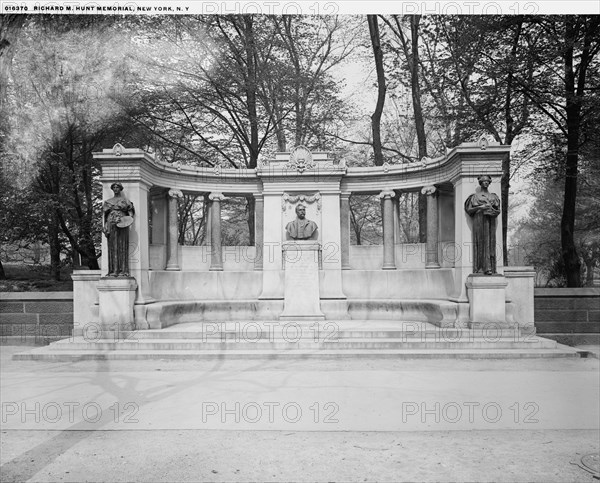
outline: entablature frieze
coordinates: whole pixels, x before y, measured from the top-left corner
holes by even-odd
[[[256,169],[213,168],[173,165],[154,161],[153,157],[141,150],[123,149],[118,156],[111,150],[105,150],[101,153],[94,153],[94,157],[99,161],[102,169],[101,181],[105,183],[117,181],[126,182],[138,182],[148,186],[175,189],[191,193],[206,193],[217,191],[232,195],[245,196],[260,193],[281,193],[292,190],[297,192],[318,190],[324,194],[336,194],[340,192],[374,194],[387,190],[415,191],[429,185],[450,185],[462,178],[475,178],[483,173],[498,178],[502,173],[502,162],[510,151],[510,146],[490,144],[483,150],[478,143],[462,144],[441,158],[425,159],[418,163],[372,167],[347,167],[343,164],[315,163],[315,169],[294,170],[284,169],[283,163],[267,163]]]

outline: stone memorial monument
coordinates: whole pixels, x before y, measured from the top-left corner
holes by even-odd
[[[255,170],[171,165],[142,150],[117,147],[93,154],[101,167],[105,204],[105,228],[109,238],[103,237],[101,271],[74,274],[77,297],[74,316],[79,322],[101,322],[103,327],[132,325],[136,330],[165,328],[178,323],[224,320],[372,320],[421,321],[441,327],[467,328],[490,323],[532,327],[533,295],[530,269],[506,273],[499,244],[502,227],[498,186],[503,162],[511,147],[487,142],[462,144],[440,157],[413,164],[365,167],[346,165],[345,160],[330,153],[312,152],[303,146],[260,160]],[[254,198],[254,241],[249,246],[228,246],[223,238],[221,201],[230,197]],[[207,244],[184,247],[177,242],[181,221],[177,215],[177,201],[184,193],[203,197],[206,201]],[[382,243],[351,244],[352,214],[350,199],[354,196],[380,197]],[[420,192],[427,196],[426,243],[404,243],[400,225],[402,206],[394,201],[403,194]],[[123,220],[132,222],[129,228],[118,226]]]

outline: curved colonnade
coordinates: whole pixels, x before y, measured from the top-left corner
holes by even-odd
[[[318,241],[322,249],[319,261],[319,291],[321,308],[327,319],[383,319],[423,321],[446,327],[465,326],[469,323],[469,295],[466,281],[472,270],[471,219],[463,210],[464,201],[478,187],[477,176],[487,174],[493,179],[491,190],[499,194],[503,159],[509,155],[510,147],[491,143],[471,143],[458,146],[442,157],[413,164],[358,168],[347,167],[324,153],[312,153],[312,158],[299,163],[284,152],[255,169],[198,168],[160,163],[142,150],[117,147],[93,154],[101,166],[104,197],[110,197],[110,185],[118,180],[137,210],[130,233],[130,271],[137,284],[134,309],[135,328],[159,328],[179,322],[207,320],[276,320],[283,308],[284,289],[283,244],[286,240],[284,227],[291,218],[295,204],[302,201],[307,207],[307,217],[318,224]],[[350,246],[349,200],[352,194],[378,195],[382,202],[383,246]],[[221,205],[231,196],[253,196],[255,201],[255,247],[230,247],[221,245]],[[184,193],[208,193],[210,246],[178,246],[177,202]],[[420,190],[427,198],[427,235],[425,244],[399,244],[397,206],[393,201],[400,193]],[[77,321],[98,320],[98,297],[95,285],[106,270],[106,257],[102,256],[102,273],[74,273]],[[506,321],[513,322],[512,309],[522,291],[514,289],[532,281],[528,270],[507,272]],[[533,325],[527,310],[519,310],[519,325]],[[502,248],[497,248],[498,272],[503,275]],[[498,219],[497,240],[502,240],[502,224]],[[106,242],[103,238],[102,254],[106,253]]]

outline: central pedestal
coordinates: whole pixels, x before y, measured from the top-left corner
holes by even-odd
[[[118,333],[122,331],[130,331],[135,329],[134,318],[134,304],[137,285],[136,280],[131,277],[103,277],[98,282],[97,288],[99,295],[99,320],[102,332],[113,332]]]
[[[472,274],[467,279],[466,285],[469,304],[469,328],[501,327],[508,326],[506,319],[506,291],[507,283],[503,275],[486,275]]]
[[[280,316],[280,320],[326,320],[320,308],[319,285],[319,264],[321,248],[320,244],[311,240],[296,240],[298,241],[285,242],[282,247],[283,251],[283,261],[285,274],[284,281],[284,310]]]

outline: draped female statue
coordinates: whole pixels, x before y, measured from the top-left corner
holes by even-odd
[[[104,225],[103,232],[107,238],[108,246],[108,261],[109,271],[108,276],[121,277],[129,277],[129,227],[133,221],[133,217],[135,213],[133,203],[126,198],[122,193],[124,187],[119,183],[113,183],[111,186],[114,196],[103,203]]]
[[[480,187],[474,194],[469,196],[465,202],[465,210],[473,219],[472,234],[473,232],[473,272],[491,275],[496,273],[496,219],[500,213],[500,200],[497,195],[488,191],[488,188],[492,180],[490,176],[486,175],[478,176]]]

